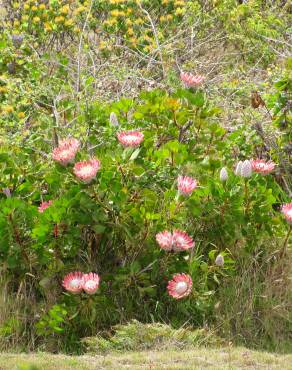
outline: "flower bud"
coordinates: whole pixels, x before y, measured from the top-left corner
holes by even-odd
[[[240,160],[237,164],[235,171],[235,175],[240,176],[241,176],[241,169],[243,162],[241,161]]]
[[[241,176],[245,178],[251,177],[252,173],[252,166],[251,161],[247,160],[245,160],[242,165],[241,168]]]
[[[226,168],[224,166],[220,171],[220,178],[221,182],[223,182],[227,181],[228,177],[228,173]]]
[[[11,197],[11,193],[9,188],[3,188],[2,190],[4,194],[5,194],[7,198],[10,198]]]
[[[119,125],[119,122],[117,116],[113,111],[112,113],[111,111],[109,120],[111,125],[111,126],[116,127],[120,126]]]
[[[215,260],[215,264],[220,267],[223,267],[224,265],[224,259],[223,255],[219,254],[219,256],[218,254]]]

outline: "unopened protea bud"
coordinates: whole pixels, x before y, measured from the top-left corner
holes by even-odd
[[[10,198],[11,197],[11,193],[9,188],[3,188],[3,190],[2,190],[4,194],[5,194],[7,198]]]
[[[215,260],[215,264],[220,267],[223,267],[224,265],[224,259],[223,255],[219,254],[219,256],[218,254]]]
[[[117,116],[114,112],[111,112],[109,122],[110,120],[110,124],[115,127],[118,127],[119,126],[119,122]]]
[[[241,168],[241,176],[245,178],[247,178],[251,176],[252,174],[252,166],[251,161],[247,160],[245,160],[242,165]]]
[[[220,171],[220,180],[223,182],[227,181],[228,177],[228,173],[226,168],[224,166]]]
[[[237,164],[235,171],[235,175],[240,176],[241,176],[241,169],[243,162],[241,161],[240,160]]]

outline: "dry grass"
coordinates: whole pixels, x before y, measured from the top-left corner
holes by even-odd
[[[60,369],[64,370],[75,369],[79,370],[100,369],[153,369],[157,370],[162,369],[212,369],[216,370],[231,369],[283,369],[287,370],[292,369],[292,355],[280,355],[263,352],[252,351],[242,347],[234,348],[227,348],[215,349],[198,348],[190,351],[165,351],[129,352],[126,354],[109,354],[105,356],[86,356],[74,357],[62,355],[55,355],[43,353],[33,354],[0,354],[0,370],[38,370],[42,369],[49,370],[55,370]]]

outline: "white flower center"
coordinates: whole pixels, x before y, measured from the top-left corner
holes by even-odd
[[[92,167],[88,165],[89,166],[85,166],[80,169],[80,174],[83,176],[91,176],[92,174]]]
[[[188,288],[188,284],[185,282],[179,282],[178,284],[177,282],[176,288],[177,289],[175,289],[178,294],[182,294],[185,293]]]
[[[80,284],[80,280],[78,279],[72,279],[70,282],[70,286],[73,288],[77,288]]]
[[[92,280],[90,280],[85,283],[85,287],[88,289],[94,289],[96,286],[96,282]]]
[[[290,217],[292,217],[292,209],[291,209],[287,211],[287,215]]]

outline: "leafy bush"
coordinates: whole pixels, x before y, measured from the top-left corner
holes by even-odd
[[[248,108],[234,112],[228,98],[221,104],[221,91],[215,91],[207,76],[205,85],[193,89],[182,86],[173,67],[174,55],[182,66],[192,68],[191,57],[180,56],[157,43],[176,35],[176,26],[184,29],[171,46],[183,43],[190,26],[200,39],[206,36],[218,19],[224,36],[232,35],[230,49],[234,40],[243,54],[253,41],[255,22],[260,16],[264,36],[275,19],[261,14],[251,3],[240,7],[235,1],[211,2],[189,2],[186,6],[187,11],[172,18],[169,27],[157,26],[176,6],[174,2],[145,2],[132,4],[130,16],[126,18],[124,2],[77,2],[67,7],[67,3],[52,1],[45,5],[28,2],[7,6],[6,26],[0,45],[1,138],[0,155],[0,246],[1,272],[10,308],[15,304],[17,317],[13,318],[9,311],[2,315],[0,334],[6,347],[25,338],[25,347],[32,349],[39,347],[51,350],[80,351],[80,338],[94,336],[99,332],[133,319],[143,322],[165,322],[177,329],[186,324],[194,326],[212,325],[219,322],[224,333],[248,338],[255,321],[250,317],[259,312],[268,311],[280,301],[285,307],[281,312],[275,311],[274,321],[286,327],[290,303],[287,282],[279,295],[273,290],[268,303],[260,298],[267,292],[270,275],[288,277],[289,253],[288,248],[290,228],[280,211],[282,204],[289,203],[291,179],[289,146],[291,139],[288,110],[291,85],[288,72],[283,74],[273,90],[263,95],[264,101],[256,109]],[[149,45],[155,49],[149,63],[142,58],[136,68],[146,81],[150,74],[167,77],[156,88],[140,89],[138,83],[134,93],[113,95],[119,88],[115,77],[113,90],[107,90],[108,77],[99,82],[98,65],[109,64],[116,52],[95,55],[91,38],[100,18],[103,36],[129,43],[130,34],[126,32],[127,21],[134,22],[143,13],[150,23],[140,28],[139,45],[127,45],[135,49]],[[77,177],[74,162],[63,166],[55,159],[57,145],[70,138],[78,139],[80,147],[73,150],[75,163],[96,157],[101,166],[92,182],[86,184]],[[275,170],[266,176],[256,172],[245,177],[234,174],[237,163],[258,157],[276,162]],[[100,274],[99,290],[91,295],[97,286],[85,289],[76,285],[78,294],[71,294],[63,278],[74,271]],[[157,235],[165,231],[174,250],[174,233],[188,239],[187,246],[195,242],[195,247],[175,253],[159,246]],[[175,301],[170,282],[177,273],[188,282],[187,297]],[[143,141],[133,147],[124,147],[118,137],[124,131],[143,133]],[[249,316],[240,323],[232,318],[238,314],[238,298],[242,293],[244,302],[251,302]],[[178,190],[179,175],[191,177],[195,188],[188,196]],[[257,333],[273,336],[273,327],[268,327],[267,322],[256,321]],[[238,23],[248,24],[248,38],[238,31]],[[246,94],[245,86],[234,90],[235,100]],[[96,98],[101,85],[103,94],[111,97],[106,101]],[[114,10],[117,24],[108,25],[108,17]],[[209,52],[203,48],[194,51],[194,56],[204,51],[206,60]],[[189,37],[184,48],[177,47],[185,56],[189,43]],[[238,22],[229,19],[230,11],[239,17]],[[273,36],[278,37],[283,23],[276,22],[279,29]],[[129,58],[126,69],[135,63]],[[122,80],[125,76],[116,64]],[[147,41],[147,27],[152,29]],[[249,296],[249,286],[255,292]],[[154,27],[149,20],[156,19]],[[237,302],[229,304],[235,296]],[[194,19],[201,21],[193,26]],[[245,271],[250,273],[242,280]]]

